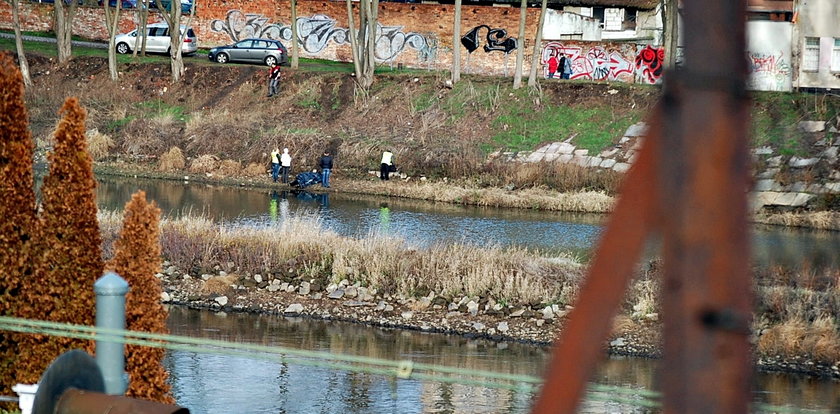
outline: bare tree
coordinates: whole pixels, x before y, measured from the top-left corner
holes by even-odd
[[[145,56],[147,36],[147,28],[150,0],[140,0],[140,6],[141,8],[138,14],[139,20],[137,32],[138,37],[135,37],[135,44],[133,48],[132,56],[136,57],[139,51],[142,56]]]
[[[513,87],[515,89],[519,89],[522,85],[522,77],[524,54],[524,47],[525,31],[527,12],[527,0],[521,0],[520,9],[519,32],[518,30],[517,48]]]
[[[348,16],[348,31],[350,39],[352,57],[354,65],[354,73],[357,79],[361,77],[361,65],[359,57],[359,51],[358,44],[359,40],[355,30],[352,0],[346,0],[346,4]],[[360,7],[360,15],[362,12],[362,8]]]
[[[298,68],[299,64],[299,49],[298,44],[297,21],[297,0],[291,0],[291,19],[292,41],[292,51],[291,68]],[[348,30],[352,34],[352,28]]]
[[[378,0],[359,0],[358,4],[359,10],[359,28],[356,32],[353,27],[352,4],[347,0],[349,27],[348,31],[351,38],[351,45],[354,62],[356,81],[360,88],[367,91],[372,84],[374,79],[375,61],[375,48],[377,28],[378,6]]]
[[[189,29],[195,10],[196,0],[191,1],[190,15],[182,32],[181,27],[181,20],[182,14],[180,0],[171,0],[169,10],[165,10],[162,0],[156,0],[159,9],[169,28],[170,44],[169,50],[172,79],[173,82],[179,82],[185,74],[185,70],[183,60],[182,46]]]
[[[664,35],[663,44],[665,56],[664,57],[664,67],[670,69],[674,68],[678,49],[678,40],[679,36],[678,27],[679,13],[678,4],[678,0],[661,0],[661,3]]]
[[[115,37],[118,31],[119,25],[119,17],[122,0],[116,0],[113,8],[109,6],[110,1],[106,0],[103,0],[104,14],[109,37],[108,56],[109,73],[111,80],[118,81],[118,76],[116,56]]]
[[[543,27],[545,22],[545,18],[547,5],[547,0],[542,0],[539,22],[536,33],[535,39],[528,82],[528,86],[536,86],[536,78],[541,56],[541,48]]]
[[[460,79],[461,70],[460,63],[460,53],[461,45],[460,41],[461,23],[461,10],[462,0],[455,0],[454,9],[453,40],[453,45],[452,50],[453,54],[452,75],[452,80],[453,84],[458,82]]]
[[[54,2],[55,12],[55,28],[58,58],[59,63],[63,64],[69,61],[72,56],[72,51],[71,44],[72,38],[73,20],[76,12],[77,0],[72,0],[67,3],[63,0],[58,0]]]
[[[13,26],[15,35],[15,41],[19,67],[25,86],[28,87],[32,85],[28,64],[23,47],[20,25],[19,8],[19,0],[9,0],[12,7]]]

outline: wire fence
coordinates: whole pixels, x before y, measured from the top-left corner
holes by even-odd
[[[167,350],[230,356],[256,359],[351,372],[362,373],[398,379],[410,379],[422,381],[458,384],[479,387],[527,392],[535,392],[544,380],[536,376],[479,370],[420,363],[409,360],[391,360],[362,356],[338,354],[284,347],[232,342],[211,339],[102,328],[81,325],[7,317],[0,317],[0,330],[92,340],[162,348]],[[594,384],[589,384],[586,400],[616,403],[642,408],[654,409],[660,406],[660,393],[646,389]],[[816,410],[761,404],[753,406],[755,412],[791,413],[829,413],[829,410]]]

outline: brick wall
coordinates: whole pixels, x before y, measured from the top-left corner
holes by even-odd
[[[379,10],[381,29],[376,48],[378,59],[386,64],[444,70],[451,68],[452,59],[454,10],[452,5],[397,3],[381,3]],[[540,9],[528,9],[525,36],[518,35],[519,9],[510,7],[468,6],[462,8],[462,35],[473,35],[477,47],[471,54],[460,44],[463,72],[491,75],[513,75],[517,47],[525,47],[525,74],[528,70]],[[238,39],[257,36],[281,39],[288,46],[291,36],[289,0],[197,0],[195,16],[191,24],[198,36],[199,46],[204,48],[230,43]],[[344,61],[350,61],[346,3],[342,1],[305,1],[298,1],[298,25],[302,56]],[[633,44],[615,44],[588,42],[561,45],[574,50],[578,73],[587,73],[589,78],[616,81],[632,82],[636,79],[634,63],[638,47]],[[79,7],[73,33],[86,37],[105,40],[107,35],[102,8]],[[24,30],[51,30],[53,5],[23,2],[21,13]],[[135,28],[136,10],[122,10],[119,30],[126,32]],[[11,28],[11,12],[8,3],[0,1],[0,27]],[[556,43],[543,42],[541,61],[547,60],[546,52],[558,47]],[[152,12],[150,22],[161,21],[160,16]],[[596,75],[606,72],[606,76]]]

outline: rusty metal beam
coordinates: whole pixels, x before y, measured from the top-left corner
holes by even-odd
[[[746,130],[749,106],[745,93],[745,0],[684,0],[685,55],[682,68],[666,76],[666,91],[651,123],[650,135],[637,163],[626,178],[620,198],[599,246],[576,306],[556,346],[545,383],[532,411],[539,414],[574,413],[595,366],[646,236],[654,229],[662,230],[664,266],[661,296],[664,327],[664,357],[661,376],[665,413],[748,413],[751,369],[748,336],[750,331],[751,295],[747,225],[748,160]]]
[[[181,414],[189,414],[189,410],[180,406],[130,398],[74,389],[68,389],[61,396],[55,408],[55,414]]]
[[[588,275],[561,337],[555,345],[554,355],[547,371],[548,376],[533,410],[535,414],[573,413],[589,379],[603,353],[603,341],[609,333],[613,319],[627,286],[633,275],[633,270],[650,230],[653,218],[652,209],[655,175],[654,162],[657,157],[661,121],[656,110],[646,140],[637,161],[628,174],[622,186],[620,197],[592,261]]]
[[[660,205],[670,212],[662,215],[664,273],[661,293],[664,341],[661,384],[665,413],[748,413],[751,366],[749,342],[752,294],[748,260],[749,254],[746,195],[749,188],[749,161],[746,129],[749,107],[745,91],[747,71],[745,59],[745,0],[696,0],[684,2],[685,61],[682,69],[666,80],[663,152],[669,159],[659,163]]]

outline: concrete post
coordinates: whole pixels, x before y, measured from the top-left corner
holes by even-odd
[[[125,328],[125,296],[129,289],[128,283],[114,272],[107,272],[104,276],[96,281],[94,285],[94,290],[96,294],[96,327],[121,330]],[[102,373],[105,385],[105,394],[116,395],[123,395],[128,386],[128,375],[125,371],[124,343],[96,340],[96,362]]]

